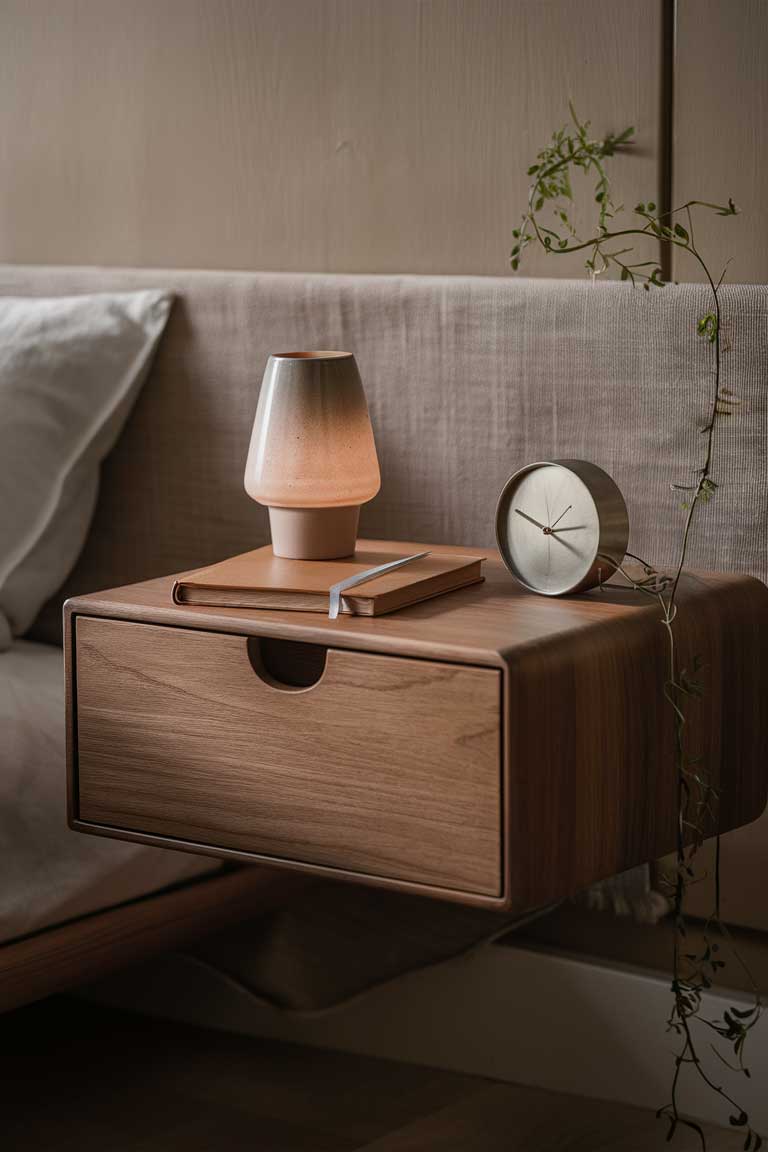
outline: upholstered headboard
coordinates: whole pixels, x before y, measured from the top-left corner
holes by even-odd
[[[710,308],[706,288],[689,284],[647,293],[622,285],[521,279],[311,275],[0,266],[0,295],[57,295],[162,285],[178,295],[158,356],[120,442],[103,466],[101,491],[89,540],[63,592],[87,591],[201,565],[266,541],[267,517],[243,492],[242,473],[263,368],[269,352],[329,346],[353,351],[358,360],[374,423],[383,479],[381,494],[363,510],[361,530],[366,535],[486,546],[492,543],[495,499],[508,474],[528,460],[583,456],[612,473],[627,498],[631,520],[631,550],[660,563],[671,561],[681,521],[680,496],[669,484],[690,482],[701,453],[701,428],[712,380],[710,349],[696,333],[696,319]],[[743,403],[721,429],[713,477],[723,488],[703,512],[690,560],[701,567],[739,568],[768,579],[768,286],[724,287],[724,381]],[[60,596],[33,628],[37,637],[55,638]]]

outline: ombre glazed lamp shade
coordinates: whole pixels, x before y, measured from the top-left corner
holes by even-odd
[[[353,554],[355,549],[360,505],[374,498],[380,487],[379,467],[367,403],[354,355],[339,351],[307,351],[270,355],[264,374],[245,471],[245,490],[254,500],[268,507],[273,550],[276,556],[300,559],[331,559]]]

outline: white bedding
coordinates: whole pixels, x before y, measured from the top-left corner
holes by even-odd
[[[138,896],[199,874],[216,870],[221,865],[204,858],[72,832],[66,825],[63,656],[60,648],[21,640],[0,655],[0,943]]]

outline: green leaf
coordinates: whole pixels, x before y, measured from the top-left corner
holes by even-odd
[[[649,202],[646,207],[648,212],[654,212],[656,209],[656,204],[653,202]]]
[[[718,323],[716,314],[710,312],[698,320],[697,325],[697,332],[711,343],[714,343],[717,337],[718,329]]]
[[[532,175],[539,171],[540,165],[535,164],[530,166],[527,170],[527,175],[531,176]]]
[[[674,228],[674,234],[681,238],[686,242],[690,241],[689,240],[689,235],[685,228],[679,223],[675,223]]]

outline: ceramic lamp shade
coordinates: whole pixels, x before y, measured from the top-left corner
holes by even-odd
[[[360,505],[375,496],[380,486],[380,474],[369,413],[355,358],[351,353],[334,351],[281,353],[270,356],[265,371],[254,422],[245,474],[245,489],[252,498],[269,508],[273,549],[276,555],[305,559],[330,559],[354,553]]]

